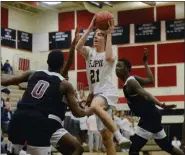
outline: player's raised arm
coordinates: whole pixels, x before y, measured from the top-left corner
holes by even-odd
[[[107,61],[114,62],[115,59],[113,54],[112,45],[112,32],[114,28],[114,22],[115,21],[111,20],[109,22],[109,27],[107,31],[107,37],[105,51],[105,56]]]
[[[71,109],[72,113],[75,117],[83,117],[87,115],[91,115],[93,114],[90,108],[88,110],[84,110],[81,108],[80,107],[77,101],[75,96],[75,92],[73,87],[69,82],[65,80],[65,81],[62,82],[62,83],[60,88],[62,95],[64,91],[65,93],[66,98],[69,108]]]
[[[132,95],[137,94],[142,96],[147,100],[151,101],[160,107],[164,109],[171,109],[176,107],[177,106],[173,104],[171,105],[167,105],[163,103],[159,103],[161,102],[159,101],[152,95],[148,92],[142,87],[139,85],[141,84],[137,83],[139,82],[133,79],[132,79],[127,82],[128,90],[129,94]]]
[[[74,55],[75,51],[75,47],[80,38],[79,34],[79,30],[80,29],[76,28],[75,35],[75,37],[72,43],[69,53],[66,63],[64,65],[62,73],[62,76],[66,78],[67,76],[68,78],[68,73],[69,69],[73,63]]]
[[[135,77],[139,83],[143,86],[151,84],[154,84],[154,78],[150,68],[149,69],[147,58],[148,60],[148,49],[146,48],[144,48],[143,62],[145,67],[146,75],[147,73],[147,78],[143,78],[138,76],[135,76]]]
[[[76,50],[79,52],[80,52],[81,55],[85,58],[86,58],[88,53],[86,52],[88,51],[87,47],[84,46],[85,43],[90,32],[93,30],[95,23],[96,16],[94,16],[88,28],[83,36],[81,37],[76,46]]]
[[[17,76],[7,79],[1,79],[1,84],[2,86],[17,85],[23,82],[27,82],[29,78],[34,72],[35,71],[27,71],[21,74],[22,75]]]

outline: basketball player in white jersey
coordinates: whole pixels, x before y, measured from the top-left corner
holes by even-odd
[[[119,144],[129,145],[130,141],[122,136],[116,125],[111,117],[112,109],[118,101],[118,93],[117,88],[113,85],[112,80],[112,76],[115,65],[116,54],[112,51],[112,36],[111,34],[114,28],[114,24],[113,20],[109,22],[109,29],[106,31],[104,31],[97,29],[94,36],[93,44],[94,48],[88,47],[84,45],[89,34],[93,30],[96,16],[94,16],[85,34],[81,37],[76,46],[77,51],[84,57],[86,61],[86,65],[87,75],[89,86],[90,92],[94,93],[94,98],[91,104],[92,109],[93,113],[95,113],[97,117],[97,125],[98,129],[101,133],[104,145],[107,151],[107,155],[116,155],[115,147],[113,141],[113,135],[114,135]]]

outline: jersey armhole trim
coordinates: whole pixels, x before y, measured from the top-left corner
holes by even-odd
[[[126,85],[128,81],[132,79],[136,80],[134,76],[130,76],[130,78],[129,76],[124,84],[124,87]],[[134,97],[138,95],[138,93],[131,95],[128,96],[133,97]]]
[[[58,116],[51,114],[49,114],[48,117],[49,119],[53,119],[60,123],[62,126],[62,121]]]
[[[49,75],[57,76],[61,81],[65,80],[65,78],[58,73],[54,72],[50,72],[47,70],[37,70],[37,72],[42,71],[40,72],[44,72]]]

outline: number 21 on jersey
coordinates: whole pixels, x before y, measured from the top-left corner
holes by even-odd
[[[93,83],[99,82],[99,69],[95,70],[90,70],[90,74],[91,84],[95,84]]]

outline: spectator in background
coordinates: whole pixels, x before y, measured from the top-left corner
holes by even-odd
[[[2,56],[1,58],[1,72],[5,71],[4,70],[2,60]]]
[[[86,140],[87,138],[87,130],[88,132],[87,119],[88,119],[86,115],[85,117],[83,117],[79,119],[80,123],[80,132],[79,133],[80,141],[83,146],[87,146]]]
[[[100,136],[101,136],[97,128],[96,118],[95,115],[90,115],[92,116],[88,117],[87,121],[88,131],[88,139],[89,151],[92,152],[98,152],[100,143]]]
[[[3,69],[6,74],[13,74],[13,70],[9,62],[9,60],[6,60],[5,65],[4,63]]]
[[[2,131],[3,133],[7,133],[8,129],[8,126],[11,119],[12,113],[10,106],[11,107],[9,100],[9,98],[7,98],[5,102],[5,107],[1,107],[1,125]]]
[[[1,92],[6,94],[9,95],[10,94],[10,90],[7,88],[3,88],[1,91]]]
[[[5,102],[6,98],[8,98],[10,94],[10,90],[8,88],[5,88],[1,89],[1,107],[5,107]]]
[[[79,137],[80,133],[80,118],[75,117],[70,110],[71,109],[68,109],[68,113],[66,114],[65,115],[64,125],[65,127],[71,135],[72,135],[80,142],[81,142],[80,135]],[[75,91],[75,96],[78,101],[78,94],[76,90]]]
[[[87,137],[87,133],[88,129],[87,122],[88,117],[86,116],[84,117],[79,118],[80,124],[80,131],[79,135],[80,137],[80,141],[83,146],[87,146],[86,141]],[[79,99],[78,97],[79,101],[79,106],[84,109],[86,108],[86,103],[87,97],[85,95],[84,91],[83,91],[79,93]]]
[[[4,141],[4,138],[2,134],[2,130],[1,133],[1,154],[3,153],[7,153],[6,152]]]
[[[180,140],[178,140],[176,136],[174,136],[172,141],[172,145],[177,148],[180,149],[181,144]]]

